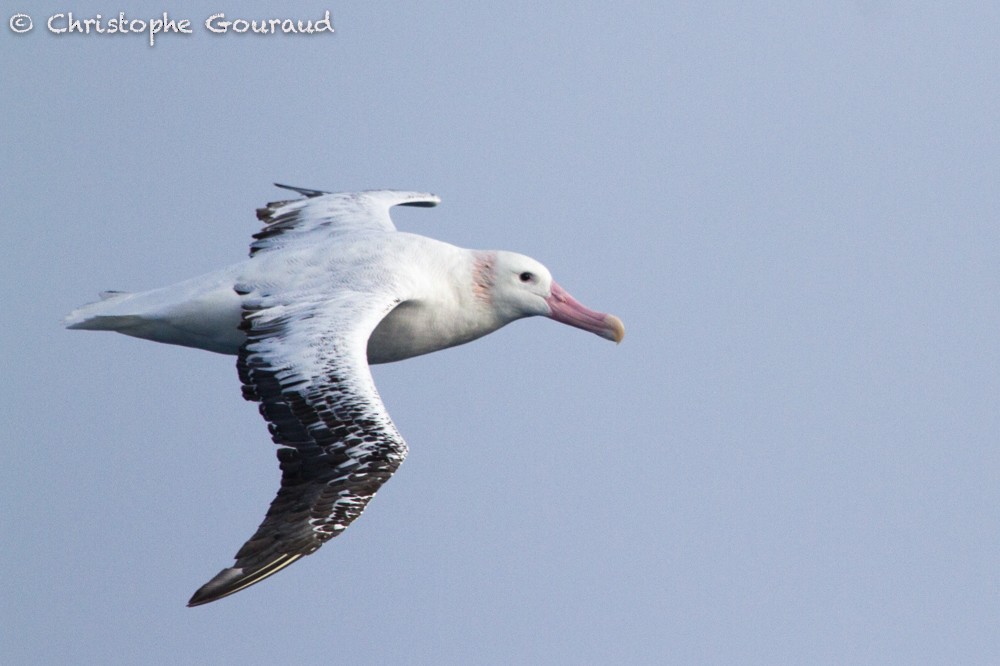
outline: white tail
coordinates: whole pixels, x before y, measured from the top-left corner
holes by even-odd
[[[81,306],[67,315],[62,322],[68,329],[97,330],[119,330],[124,326],[128,327],[127,319],[137,319],[115,310],[120,310],[120,304],[128,299],[132,294],[128,292],[114,291],[105,291],[98,294],[101,300]]]
[[[160,289],[141,292],[106,291],[100,294],[100,301],[85,305],[71,312],[63,321],[68,329],[114,331],[127,335],[159,342],[193,347],[226,354],[236,354],[246,335],[239,329],[241,317],[241,299],[233,288],[238,265]]]

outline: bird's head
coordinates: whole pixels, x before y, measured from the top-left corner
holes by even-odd
[[[624,328],[620,319],[615,316],[591,310],[581,304],[552,279],[550,271],[539,262],[527,256],[512,252],[498,251],[490,254],[490,281],[484,288],[489,290],[489,299],[500,316],[509,320],[530,316],[546,316],[556,321],[589,331],[619,344],[624,336]]]

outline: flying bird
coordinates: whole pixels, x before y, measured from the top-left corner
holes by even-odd
[[[314,551],[348,527],[403,461],[408,448],[387,413],[373,383],[368,364],[393,362],[469,342],[520,318],[541,315],[620,343],[625,333],[619,318],[585,308],[553,280],[549,271],[536,260],[514,252],[469,250],[419,235],[397,231],[388,212],[395,205],[432,207],[441,201],[434,194],[387,190],[335,193],[278,185],[298,193],[302,198],[269,203],[256,211],[264,227],[253,236],[249,260],[160,289],[136,293],[102,292],[101,301],[80,307],[64,320],[69,329],[108,330],[150,340],[234,355],[244,398],[257,402],[276,445],[282,475],[280,488],[256,533],[236,552],[235,561],[195,592],[188,606],[211,602],[256,584]]]

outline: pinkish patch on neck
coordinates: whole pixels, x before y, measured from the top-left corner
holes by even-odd
[[[495,276],[496,252],[481,251],[483,252],[476,252],[473,264],[472,275],[473,284],[472,286],[473,292],[476,298],[489,305],[492,300],[492,288],[495,282]]]

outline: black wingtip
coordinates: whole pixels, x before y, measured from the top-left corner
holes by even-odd
[[[212,602],[234,593],[244,587],[240,583],[245,577],[243,568],[226,568],[197,590],[186,605],[192,607]]]
[[[296,192],[308,198],[312,198],[331,193],[324,191],[297,187],[278,183],[274,183],[275,186]]]
[[[288,566],[301,558],[304,554],[283,554],[276,557],[264,565],[247,570],[241,567],[223,569],[217,575],[196,591],[186,606],[192,607],[209,603],[238,592],[267,578]]]

